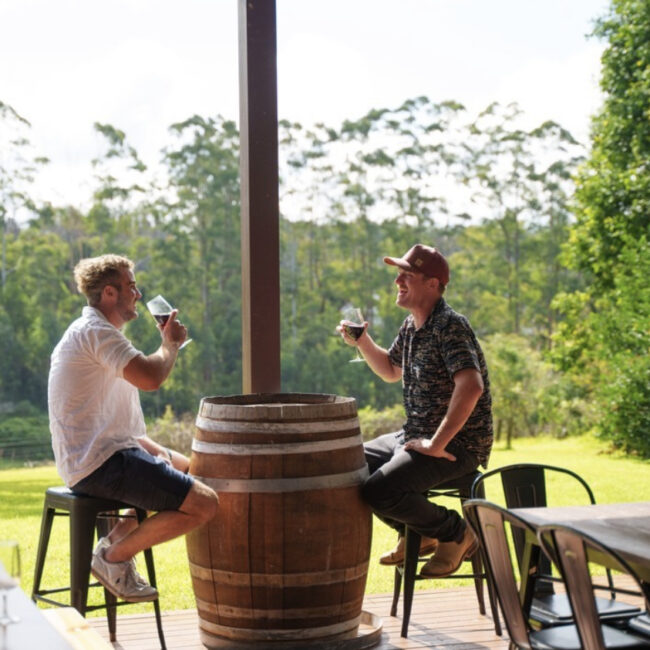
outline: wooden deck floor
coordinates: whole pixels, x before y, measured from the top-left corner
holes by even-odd
[[[400,638],[401,618],[401,601],[399,617],[389,617],[391,595],[373,595],[366,597],[363,609],[383,618],[383,633],[380,645],[375,646],[376,650],[435,648],[450,648],[454,650],[475,650],[481,648],[504,649],[508,647],[507,637],[500,638],[495,635],[491,617],[479,615],[473,587],[423,591],[416,591],[409,629],[409,639]],[[159,646],[153,615],[121,615],[118,611],[116,649],[127,650],[157,650]],[[199,638],[197,614],[194,610],[163,613],[163,626],[168,650],[205,650]],[[88,621],[104,638],[109,639],[105,619],[93,618]]]
[[[364,610],[383,618],[383,632],[380,645],[375,646],[376,650],[415,650],[425,648],[445,648],[453,650],[508,649],[508,638],[505,629],[503,637],[496,637],[491,617],[479,614],[473,586],[436,590],[416,591],[407,639],[400,638],[401,622],[401,599],[398,617],[390,617],[389,613],[392,596],[388,594],[367,596],[364,601]],[[160,648],[153,615],[120,615],[118,610],[117,629],[117,640],[112,646],[117,650],[156,650]],[[199,634],[197,614],[195,610],[163,612],[163,627],[168,650],[204,650]],[[106,620],[102,618],[91,618],[87,621],[103,638],[108,639]],[[619,588],[635,589],[635,585],[629,576],[617,575],[615,581]],[[643,608],[642,598],[624,595],[621,600]]]

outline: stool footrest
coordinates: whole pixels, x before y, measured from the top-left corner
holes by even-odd
[[[45,597],[45,596],[33,594],[32,599],[34,602],[39,601],[44,602],[48,604],[60,607],[68,607],[70,603],[64,603]]]

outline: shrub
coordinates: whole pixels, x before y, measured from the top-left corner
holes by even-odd
[[[363,408],[358,411],[358,415],[363,438],[366,441],[373,439],[383,434],[398,430],[402,427],[405,420],[404,410],[401,404],[378,411],[369,406]]]
[[[148,424],[148,434],[155,442],[175,450],[188,456],[191,454],[191,447],[195,429],[193,414],[187,413],[178,418],[174,414],[170,405],[166,405],[163,416]]]
[[[4,461],[25,461],[29,462],[49,460],[53,460],[53,454],[47,414],[38,412],[21,405],[25,408],[14,410],[10,416],[3,417],[0,421],[0,458]],[[17,415],[17,413],[29,413],[29,415]]]

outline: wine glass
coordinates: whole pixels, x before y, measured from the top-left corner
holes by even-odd
[[[5,628],[11,624],[18,623],[20,619],[10,614],[8,608],[8,591],[14,587],[18,586],[20,577],[21,567],[19,546],[17,541],[11,540],[0,540],[0,590],[2,593],[2,604],[0,612],[0,627]]]
[[[169,318],[173,309],[172,307],[162,295],[158,295],[146,303],[147,308],[157,322],[164,326]],[[188,338],[184,342],[178,349],[182,349],[193,340]]]
[[[341,324],[347,334],[356,341],[360,338],[364,331],[364,319],[361,310],[356,307],[347,306],[343,308],[341,312],[343,317]],[[355,346],[356,357],[350,360],[350,362],[364,362],[365,360],[359,353],[358,347]]]

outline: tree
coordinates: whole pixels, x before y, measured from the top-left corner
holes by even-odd
[[[172,126],[171,131],[178,139],[177,147],[166,148],[165,157],[169,170],[171,199],[165,198],[159,204],[158,208],[165,237],[156,242],[153,264],[163,275],[162,285],[169,294],[182,297],[190,328],[195,324],[197,342],[202,352],[195,359],[194,373],[198,372],[198,382],[182,372],[173,376],[170,388],[181,382],[202,386],[203,391],[237,392],[241,385],[241,273],[240,250],[239,134],[234,122],[220,118],[204,118],[196,115]],[[167,272],[173,259],[173,271]]]
[[[107,250],[113,249],[136,237],[149,227],[145,216],[138,208],[145,199],[149,183],[144,176],[147,168],[138,155],[137,151],[128,142],[124,132],[109,124],[94,123],[94,130],[104,138],[104,143],[107,147],[100,157],[91,160],[98,186],[93,193],[93,204],[87,216],[92,230],[104,234],[104,244]]]
[[[524,131],[517,125],[521,112],[515,104],[503,107],[495,103],[487,107],[469,127],[465,146],[467,154],[464,160],[465,170],[461,180],[472,190],[472,200],[483,221],[492,223],[489,229],[491,250],[483,260],[493,260],[488,272],[500,285],[496,292],[506,303],[508,316],[507,331],[517,333],[539,331],[540,325],[531,327],[540,316],[534,305],[540,305],[543,313],[542,324],[552,331],[554,319],[548,316],[550,301],[561,282],[558,261],[560,240],[565,233],[569,218],[566,200],[572,189],[570,175],[580,157],[581,148],[568,131],[553,122],[546,122],[531,131]],[[540,242],[539,232],[545,234]]]
[[[527,338],[518,335],[501,333],[492,335],[482,342],[489,370],[496,440],[500,440],[505,436],[506,447],[510,448],[513,438],[523,436],[534,436],[542,434],[549,434],[559,437],[571,434],[584,432],[584,421],[588,413],[588,407],[582,398],[578,387],[569,379],[554,371],[550,363],[544,359],[540,351],[535,349]]]
[[[36,204],[28,192],[29,187],[38,168],[48,162],[45,157],[32,156],[30,143],[27,134],[31,124],[8,104],[0,101],[0,225],[2,238],[0,256],[0,288],[4,288],[10,270],[7,266],[6,251],[8,231],[15,228],[18,210],[24,208],[29,211],[35,209]]]
[[[595,33],[609,42],[602,58],[601,86],[605,96],[603,107],[593,121],[591,155],[578,175],[576,193],[576,220],[566,250],[566,259],[569,266],[586,274],[590,282],[586,289],[560,295],[557,304],[567,318],[556,339],[556,359],[561,366],[587,376],[586,384],[596,398],[599,406],[598,430],[620,446],[650,456],[650,445],[647,441],[650,395],[647,356],[649,346],[647,276],[639,277],[639,268],[647,268],[648,248],[647,239],[650,223],[650,124],[647,98],[650,91],[650,5],[644,0],[613,0],[609,14],[599,21]]]

